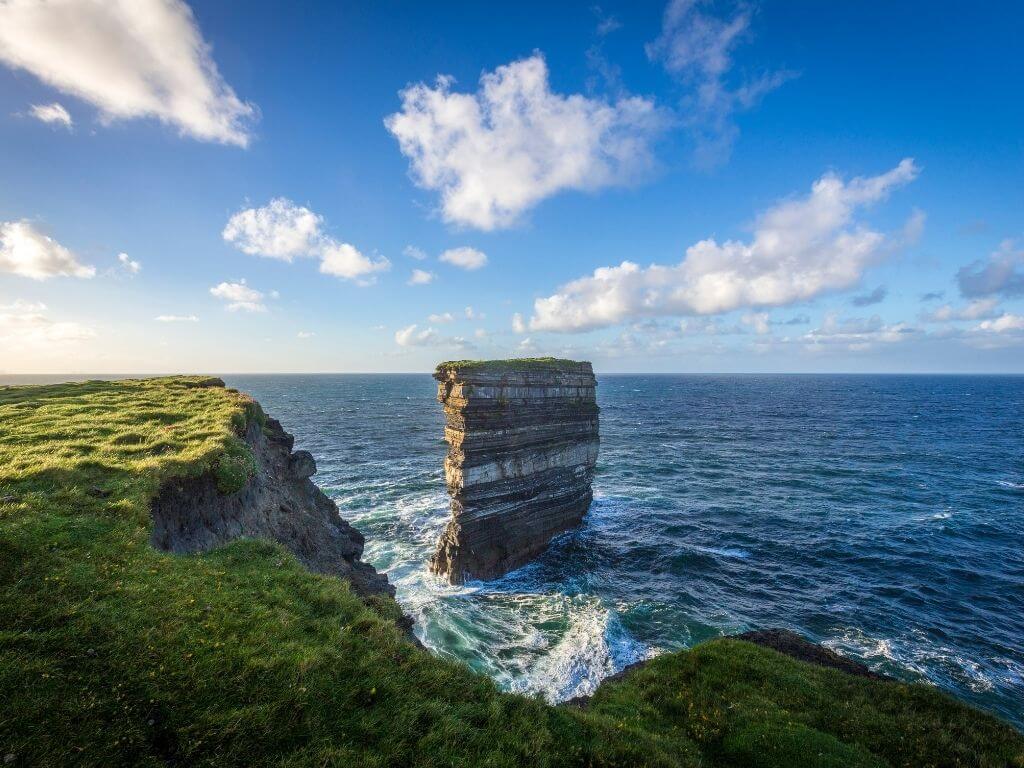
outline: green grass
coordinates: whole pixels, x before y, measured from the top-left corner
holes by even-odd
[[[471,371],[478,371],[514,367],[518,369],[530,369],[543,370],[568,366],[579,366],[582,362],[551,357],[536,357],[534,358],[516,358],[501,360],[463,360],[442,362],[436,366],[435,374],[441,374],[452,370]]]
[[[579,710],[500,692],[489,680],[412,646],[395,626],[398,606],[389,600],[360,601],[342,581],[308,573],[281,546],[244,540],[205,555],[173,556],[150,548],[148,501],[165,478],[211,471],[231,490],[252,471],[237,434],[262,413],[246,396],[190,378],[0,388],[0,761],[0,765],[489,766],[860,766],[1024,766],[1024,739],[1012,729],[929,688],[866,680],[818,669],[740,641],[720,640],[660,658],[623,680],[602,687],[588,710]]]

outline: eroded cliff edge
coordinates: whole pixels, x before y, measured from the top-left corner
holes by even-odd
[[[316,473],[315,459],[306,451],[293,451],[294,439],[276,419],[265,417],[257,404],[239,436],[252,454],[244,457],[240,489],[225,494],[222,481],[213,470],[194,477],[174,478],[164,483],[150,505],[153,521],[151,543],[160,549],[177,553],[204,552],[242,537],[273,540],[285,546],[311,571],[346,578],[356,593],[364,597],[381,594],[395,596],[386,576],[361,560],[365,538],[340,516],[337,506],[310,478]]]
[[[596,383],[591,363],[545,358],[520,360],[447,362],[439,365],[434,375],[447,420],[444,436],[450,447],[445,460],[446,483],[451,497],[451,517],[431,561],[430,569],[454,582],[495,578],[524,564],[546,548],[552,537],[579,524],[592,502],[592,482],[599,446]]]

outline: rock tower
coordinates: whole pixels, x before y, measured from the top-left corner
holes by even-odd
[[[593,369],[589,362],[541,358],[499,361],[460,361],[439,364],[433,377],[439,381],[438,396],[447,417],[445,437],[450,447],[445,462],[446,481],[451,500],[451,517],[431,561],[431,570],[458,584],[470,579],[493,579],[524,564],[544,550],[553,536],[578,525],[592,501],[592,481],[599,447],[598,420]]]

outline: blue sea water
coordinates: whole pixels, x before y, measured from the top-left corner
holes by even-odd
[[[929,682],[1024,726],[1024,378],[971,376],[600,376],[601,444],[593,506],[581,527],[559,537],[540,559],[500,580],[452,588],[427,572],[426,564],[449,513],[441,466],[446,449],[435,383],[426,375],[236,376],[227,376],[228,384],[250,392],[318,458],[317,481],[367,537],[366,559],[388,573],[423,642],[437,653],[465,662],[508,688],[557,700],[592,691],[600,679],[641,658],[750,628],[788,627],[887,674]]]
[[[1024,377],[815,375],[677,376],[599,376],[602,445],[591,510],[580,527],[558,538],[540,559],[498,581],[451,587],[428,573],[425,566],[449,514],[443,475],[443,415],[429,375],[233,375],[226,382],[254,395],[318,459],[317,481],[368,539],[364,558],[388,573],[423,642],[440,655],[460,660],[511,689],[558,700],[594,690],[600,679],[641,658],[751,628],[788,627],[891,676],[932,683],[1024,727]]]

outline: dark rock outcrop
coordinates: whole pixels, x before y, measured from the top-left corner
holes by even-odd
[[[445,462],[446,483],[451,497],[452,515],[430,564],[430,569],[457,584],[469,579],[493,579],[524,564],[544,550],[553,536],[578,525],[592,501],[591,485],[599,447],[596,384],[591,363],[564,360],[536,359],[500,361],[442,363],[433,376],[439,381],[438,396],[447,417],[445,437],[450,447]]]
[[[799,660],[821,666],[836,669],[854,675],[875,679],[886,679],[886,676],[873,671],[861,663],[840,655],[826,647],[807,640],[795,632],[784,629],[768,629],[745,632],[732,637],[766,647]]]
[[[313,457],[306,451],[292,452],[294,440],[275,419],[267,419],[264,427],[255,419],[250,419],[243,438],[255,457],[256,471],[238,492],[225,495],[220,492],[212,471],[197,477],[172,479],[161,487],[151,506],[153,521],[151,541],[156,548],[177,553],[188,553],[205,551],[242,537],[268,539],[284,544],[309,570],[348,579],[356,593],[365,596],[380,594],[394,595],[394,587],[370,565],[360,561],[365,537],[340,517],[337,506],[309,478],[317,471]]]

